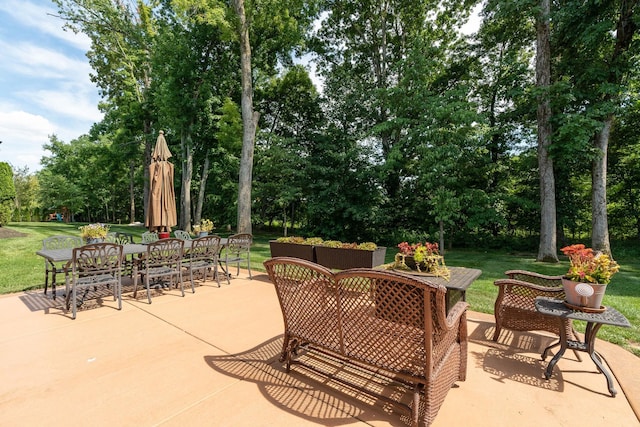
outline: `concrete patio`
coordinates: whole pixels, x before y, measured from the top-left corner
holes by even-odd
[[[175,289],[155,295],[150,306],[143,294],[136,300],[125,292],[122,311],[106,296],[100,308],[89,302],[74,321],[61,308],[63,298],[53,301],[42,294],[42,290],[0,297],[0,426],[79,425],[104,426],[351,426],[407,426],[407,418],[384,404],[296,366],[288,375],[277,360],[282,342],[283,325],[275,291],[265,275],[255,275],[252,281],[244,273],[219,288],[213,281],[197,287],[194,295],[188,287],[183,299]],[[499,343],[492,342],[493,316],[468,312],[469,340],[467,379],[450,390],[433,426],[638,426],[640,395],[640,359],[610,343],[598,341],[596,346],[615,375],[618,394],[614,399],[608,394],[605,379],[585,353],[579,363],[570,350],[558,364],[549,382],[542,376],[547,363],[540,360],[540,351],[556,338],[546,334],[504,332]],[[391,385],[383,392],[403,402],[409,397]],[[343,368],[335,367],[336,374],[348,374]]]

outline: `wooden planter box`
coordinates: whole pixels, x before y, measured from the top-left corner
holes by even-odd
[[[316,246],[315,251],[317,263],[332,269],[345,269],[362,267],[363,268],[371,268],[383,264],[385,260],[386,251],[386,247],[379,247],[374,251],[354,249],[333,248],[321,246]]]
[[[274,240],[270,240],[270,245],[271,257],[276,257],[285,256],[299,258],[314,262],[318,262],[316,260],[314,246],[299,244],[278,242]]]

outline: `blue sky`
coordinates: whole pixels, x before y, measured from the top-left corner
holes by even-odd
[[[49,135],[55,134],[66,143],[90,131],[92,124],[101,120],[102,116],[97,107],[100,97],[97,87],[90,80],[91,69],[85,55],[91,44],[87,36],[62,29],[63,21],[55,17],[56,9],[51,0],[1,0],[0,5],[0,51],[2,55],[0,62],[0,149],[0,161],[7,162],[15,168],[27,166],[30,172],[39,171],[41,157],[51,155],[41,147],[49,141]]]

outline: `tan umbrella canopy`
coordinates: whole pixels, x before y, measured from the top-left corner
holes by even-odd
[[[148,202],[147,215],[145,222],[150,231],[171,231],[171,227],[177,225],[177,221],[174,186],[174,165],[167,160],[172,156],[169,150],[164,136],[164,132],[160,130],[152,156],[152,161],[149,168],[150,178],[150,193]]]

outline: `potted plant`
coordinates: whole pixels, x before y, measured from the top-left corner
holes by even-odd
[[[619,271],[619,265],[606,254],[600,252],[596,252],[591,248],[586,247],[582,244],[574,244],[560,249],[569,258],[570,264],[569,270],[563,277],[563,285],[565,292],[566,302],[571,305],[578,307],[585,307],[593,309],[601,309],[602,299],[606,290],[606,287],[615,273]]]
[[[200,223],[193,226],[193,228],[194,232],[198,234],[198,237],[202,237],[206,236],[213,230],[214,226],[213,222],[211,220],[207,219],[201,219]]]
[[[410,244],[406,242],[402,242],[397,245],[399,252],[394,256],[393,269],[412,271],[419,273],[427,273],[447,278],[449,277],[449,270],[445,267],[444,258],[441,254],[440,256],[438,243],[432,243],[428,242],[422,243],[414,243]]]
[[[329,268],[338,269],[345,269],[362,267],[367,268],[371,268],[383,264],[385,259],[386,251],[386,247],[378,247],[375,243],[369,242],[357,244],[358,243],[345,243],[338,241],[324,241],[322,244],[315,247],[317,263]]]
[[[102,242],[107,236],[109,229],[109,225],[100,223],[94,223],[83,226],[80,226],[79,228],[81,236],[87,244],[92,243]]]
[[[321,244],[323,240],[318,237],[306,238],[295,236],[286,236],[284,237],[280,237],[275,240],[270,240],[270,249],[272,257],[287,256],[299,258],[314,262],[316,262],[315,251],[315,245]]]

